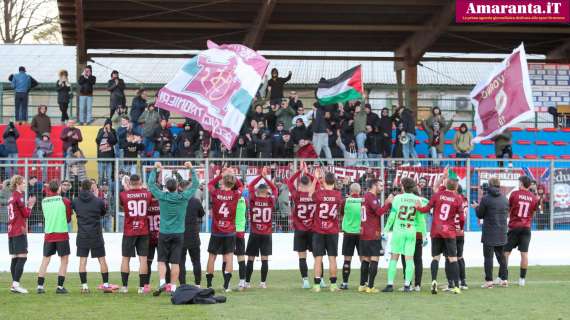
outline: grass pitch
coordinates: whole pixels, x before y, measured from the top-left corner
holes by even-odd
[[[299,271],[269,271],[268,289],[253,288],[245,292],[234,292],[227,294],[227,304],[174,306],[166,295],[160,297],[140,296],[136,293],[138,274],[132,273],[130,278],[131,286],[129,295],[93,292],[100,280],[100,274],[90,272],[89,279],[92,293],[88,295],[79,295],[79,282],[77,273],[71,273],[66,280],[66,287],[71,293],[63,297],[55,294],[56,274],[49,274],[46,278],[46,295],[35,294],[36,274],[26,273],[23,277],[23,284],[31,293],[27,295],[17,295],[9,293],[10,273],[0,273],[0,319],[225,319],[431,319],[570,319],[570,310],[567,303],[570,299],[570,272],[568,266],[560,267],[530,267],[528,273],[527,286],[521,289],[515,283],[518,279],[518,268],[510,268],[513,284],[508,288],[481,289],[482,268],[468,269],[469,290],[460,295],[452,295],[441,292],[434,297],[428,290],[429,270],[424,269],[424,286],[421,293],[364,294],[356,292],[359,276],[358,270],[352,271],[349,291],[334,293],[323,290],[320,294],[300,289]],[[376,288],[383,288],[386,280],[386,270],[382,268],[379,272]],[[222,276],[218,272],[214,279],[214,288],[220,288],[222,281]],[[111,283],[120,283],[120,273],[111,273]],[[251,285],[257,285],[260,272],[255,270]],[[153,272],[153,285],[157,284],[157,274]],[[440,269],[440,282],[443,281],[444,271]],[[401,280],[402,274],[400,269],[396,279]],[[232,285],[237,283],[235,271]]]

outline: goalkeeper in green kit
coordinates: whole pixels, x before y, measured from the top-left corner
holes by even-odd
[[[400,255],[404,255],[406,262],[406,266],[404,271],[405,277],[405,281],[404,292],[411,292],[411,282],[414,275],[414,265],[413,260],[416,244],[416,238],[417,222],[415,218],[417,214],[415,204],[421,198],[413,193],[416,186],[415,181],[409,178],[403,178],[401,182],[404,193],[396,196],[393,201],[391,212],[385,227],[386,231],[393,231],[390,245],[391,249],[391,257],[388,270],[388,279],[386,288],[381,291],[386,292],[394,292],[394,281],[397,269],[397,263]]]

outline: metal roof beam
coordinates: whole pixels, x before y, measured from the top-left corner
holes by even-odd
[[[254,22],[246,36],[244,40],[244,44],[252,49],[257,50],[265,32],[266,31],[269,20],[277,2],[277,0],[265,0],[262,7],[259,12]]]
[[[87,62],[87,53],[85,41],[84,16],[83,0],[75,0],[75,11],[76,35],[77,57],[79,64]]]
[[[442,33],[446,31],[453,19],[455,12],[455,0],[449,0],[439,12],[431,18],[429,22],[424,26],[423,30],[419,31],[408,37],[405,41],[396,51],[396,56],[406,58],[405,63],[409,65],[414,65],[418,63],[425,52],[428,51],[429,47],[435,43]],[[394,64],[397,71],[405,68],[405,64],[401,62]]]

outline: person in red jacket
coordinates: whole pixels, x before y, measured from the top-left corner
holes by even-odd
[[[12,257],[10,268],[13,282],[10,291],[14,293],[22,293],[27,295],[28,291],[20,285],[20,280],[23,273],[24,266],[27,260],[27,249],[28,245],[27,238],[27,220],[31,214],[31,210],[35,204],[36,198],[32,196],[28,200],[28,205],[25,204],[24,195],[26,184],[22,176],[16,175],[11,178],[10,187],[13,195],[9,198],[7,207],[8,215],[8,225],[9,253]]]

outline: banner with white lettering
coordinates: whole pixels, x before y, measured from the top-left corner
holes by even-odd
[[[229,149],[231,149],[238,135],[252,101],[258,89],[269,62],[255,51],[239,44],[218,45],[208,40],[207,44],[208,50],[201,52],[182,66],[173,79],[159,91],[156,102],[156,106],[198,121],[204,129],[211,132],[213,138],[217,138]]]
[[[489,76],[477,84],[470,94],[471,100],[475,108],[475,118],[476,136],[473,141],[475,143],[491,138],[501,133],[507,128],[511,127],[523,121],[531,119],[534,115],[534,109],[526,56],[523,43],[511,53],[511,55],[501,62]]]
[[[554,182],[552,195],[554,208],[553,209],[553,215],[554,223],[566,223],[570,222],[570,169],[555,169],[554,172]]]

